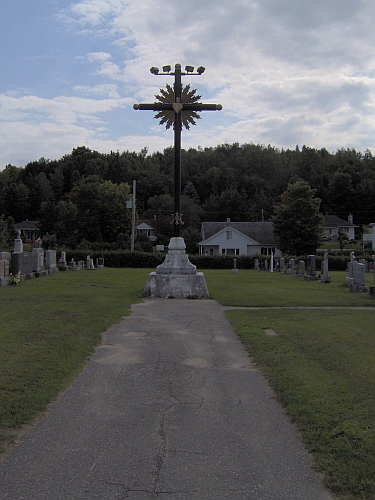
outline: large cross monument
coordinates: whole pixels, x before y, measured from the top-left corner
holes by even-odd
[[[209,297],[203,273],[196,273],[196,267],[191,264],[185,251],[186,246],[181,235],[181,226],[183,222],[181,210],[181,136],[182,126],[189,130],[190,124],[196,125],[195,119],[200,119],[199,111],[214,111],[223,109],[220,104],[206,104],[199,102],[201,96],[196,94],[196,89],[190,90],[190,84],[183,88],[181,77],[188,75],[200,75],[206,70],[201,65],[195,74],[192,66],[185,66],[185,72],[181,72],[181,65],[176,63],[174,72],[171,72],[171,66],[164,66],[162,74],[157,67],[153,67],[149,70],[155,75],[174,76],[174,88],[167,84],[165,89],[160,89],[160,94],[155,96],[158,102],[141,104],[134,104],[133,109],[138,110],[150,110],[158,113],[154,117],[160,119],[160,124],[165,124],[168,130],[173,125],[174,133],[174,153],[175,157],[174,170],[174,212],[172,216],[172,222],[174,226],[174,236],[170,241],[168,248],[168,253],[163,264],[157,267],[157,271],[149,274],[143,295],[149,297],[174,298],[200,298]]]

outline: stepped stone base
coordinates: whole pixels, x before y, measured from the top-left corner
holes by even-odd
[[[203,273],[197,273],[194,275],[161,275],[154,272],[149,274],[145,288],[143,293],[144,297],[155,298],[192,298],[207,298],[209,297]]]
[[[188,256],[185,252],[186,247],[183,238],[171,238],[168,248],[168,253],[163,264],[159,265],[156,271],[149,274],[143,293],[143,297],[156,298],[208,298],[209,296],[203,273],[197,273],[194,265],[190,263]]]

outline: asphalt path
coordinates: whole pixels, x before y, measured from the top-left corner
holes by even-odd
[[[321,477],[311,469],[311,458],[301,443],[296,430],[275,400],[271,391],[259,370],[254,367],[224,314],[222,307],[212,300],[185,300],[149,299],[132,307],[132,314],[106,332],[104,340],[81,374],[53,406],[45,418],[24,436],[0,466],[0,498],[16,500],[146,499],[213,500],[231,499],[272,500],[326,500],[331,498],[322,486]]]

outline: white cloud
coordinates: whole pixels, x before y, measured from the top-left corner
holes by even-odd
[[[120,98],[118,90],[118,86],[113,84],[103,84],[101,85],[90,86],[86,85],[78,85],[73,88],[74,91],[89,95],[89,94],[100,95],[106,96],[110,98]]]
[[[371,0],[226,0],[93,0],[73,0],[60,15],[71,27],[73,41],[80,40],[70,61],[65,61],[66,68],[79,63],[79,76],[73,73],[65,78],[71,83],[65,95],[61,92],[49,99],[10,88],[0,98],[1,120],[18,124],[32,124],[42,130],[45,123],[53,123],[60,128],[60,134],[70,125],[75,133],[65,132],[71,140],[78,128],[83,140],[86,128],[88,138],[104,146],[112,143],[103,133],[110,130],[109,119],[118,111],[117,120],[121,127],[112,142],[129,148],[148,145],[151,151],[172,143],[173,139],[158,126],[150,113],[148,120],[135,115],[131,103],[153,100],[160,87],[173,82],[170,77],[155,77],[149,73],[150,66],[177,63],[207,66],[203,76],[185,79],[203,95],[203,101],[223,103],[223,111],[213,119],[205,117],[183,137],[184,146],[212,146],[224,142],[260,142],[285,147],[301,144],[332,150],[342,147],[375,148],[375,80],[375,31],[372,26],[375,15],[375,3]]]
[[[107,61],[112,58],[111,54],[104,52],[92,52],[87,54],[87,60],[90,62],[98,61],[102,62]]]

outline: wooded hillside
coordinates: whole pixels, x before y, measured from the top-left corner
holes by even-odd
[[[370,151],[360,152],[350,149],[330,153],[325,149],[318,150],[304,146],[293,150],[283,150],[270,146],[233,143],[207,148],[190,149],[182,152],[182,175],[183,207],[190,224],[184,231],[197,231],[202,220],[221,221],[229,217],[234,221],[250,221],[269,220],[281,193],[286,190],[288,184],[302,178],[316,191],[316,196],[321,199],[321,212],[335,214],[344,219],[351,213],[359,226],[375,221],[375,159]],[[118,219],[126,199],[130,197],[128,185],[137,180],[137,211],[140,218],[153,219],[161,225],[158,229],[162,235],[163,218],[170,216],[169,200],[173,193],[173,169],[174,155],[172,147],[150,155],[146,147],[138,153],[129,151],[104,154],[81,146],[57,160],[40,159],[29,163],[22,168],[8,165],[0,173],[0,213],[6,218],[11,215],[16,223],[26,219],[39,221],[43,232],[53,234],[60,231],[60,240],[70,235],[72,247],[77,244],[82,236],[88,240],[105,241],[116,239],[119,233],[125,235],[130,229],[130,214],[124,215],[117,225],[113,223],[113,218]],[[83,230],[93,213],[97,213],[89,224],[100,225],[100,230]],[[106,180],[106,187],[101,186]]]

